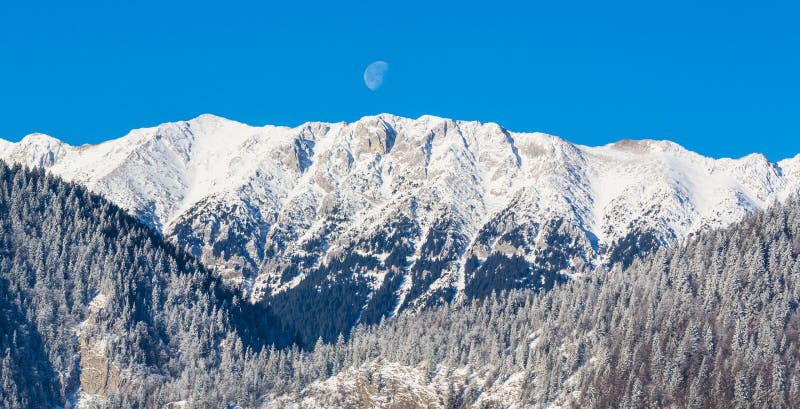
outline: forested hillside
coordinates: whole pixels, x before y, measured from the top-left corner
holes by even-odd
[[[0,162],[0,348],[0,407],[14,408],[51,407],[75,402],[79,388],[86,394],[111,397],[112,406],[128,401],[159,402],[151,387],[167,380],[175,380],[187,366],[201,365],[208,370],[219,364],[218,344],[229,336],[244,345],[260,347],[274,342],[281,346],[292,340],[281,335],[267,310],[242,301],[222,286],[220,281],[191,258],[164,241],[141,223],[101,197],[89,193],[85,188],[48,176],[42,170],[26,170],[18,166],[11,168]]]
[[[249,357],[231,366],[243,369],[232,373],[234,381],[220,382],[220,386],[247,398],[242,402],[248,406],[365,407],[394,404],[406,407],[542,407],[553,404],[576,407],[691,407],[784,408],[800,406],[800,316],[797,309],[800,298],[800,210],[796,201],[759,213],[733,228],[709,232],[643,260],[637,260],[626,270],[617,269],[576,280],[540,294],[511,293],[399,317],[374,327],[358,327],[350,341],[318,346],[311,354],[292,351]]]

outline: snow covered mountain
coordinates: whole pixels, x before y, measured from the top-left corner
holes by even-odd
[[[228,280],[241,282],[253,299],[268,298],[278,309],[335,310],[342,323],[375,322],[404,308],[417,308],[443,300],[522,286],[545,287],[571,273],[604,262],[627,262],[636,254],[711,227],[727,225],[758,209],[796,194],[800,188],[800,156],[775,163],[756,153],[736,160],[703,157],[669,141],[626,140],[600,147],[579,146],[549,134],[511,132],[496,124],[458,121],[430,116],[411,119],[384,114],[349,123],[308,123],[294,128],[270,126],[254,127],[211,115],[133,131],[126,136],[96,145],[71,146],[43,134],[30,134],[15,144],[0,140],[0,159],[44,168],[109,198],[219,271]]]

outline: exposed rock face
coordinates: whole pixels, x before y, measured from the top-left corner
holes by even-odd
[[[106,302],[106,297],[102,294],[98,294],[89,305],[88,312],[86,319],[81,325],[79,336],[79,342],[80,392],[95,399],[102,399],[118,392],[125,387],[126,382],[121,375],[119,369],[112,361],[108,355],[106,345],[114,335],[99,331],[96,320],[97,314],[102,312]]]
[[[96,346],[91,344],[89,340],[82,338],[80,346],[80,365],[81,369],[80,380],[80,387],[82,392],[102,397],[106,397],[121,390],[124,385],[118,369],[113,363],[100,352],[96,350]]]

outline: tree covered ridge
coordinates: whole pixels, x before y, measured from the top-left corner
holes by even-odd
[[[144,401],[143,396],[153,396],[152,385],[178,377],[186,365],[216,365],[219,342],[231,335],[246,345],[258,348],[273,343],[284,345],[292,340],[282,334],[266,308],[241,301],[213,275],[192,258],[165,241],[116,206],[78,185],[64,182],[43,172],[0,163],[0,336],[1,358],[0,407],[44,407],[70,403],[81,384],[81,360],[86,356],[80,345],[83,340],[91,346],[99,346],[103,357],[116,368],[126,388],[119,391],[119,402]],[[102,307],[91,313],[91,325],[87,325],[91,302],[103,299]]]
[[[376,326],[357,328],[350,342],[319,346],[311,353],[292,356],[292,375],[305,380],[286,390],[275,406],[293,403],[310,406],[309,401],[329,407],[353,404],[346,392],[336,395],[314,383],[320,373],[332,375],[346,367],[370,368],[369,363],[394,362],[426,370],[431,382],[443,376],[447,386],[429,406],[456,407],[509,404],[487,400],[486,390],[517,375],[522,379],[521,386],[513,391],[513,404],[523,407],[542,407],[554,402],[575,407],[738,407],[800,408],[800,316],[797,309],[800,298],[800,209],[796,200],[755,214],[734,227],[708,232],[642,259],[635,259],[629,267],[600,272],[538,294],[516,292],[427,311],[415,316],[402,316]],[[449,376],[459,367],[488,377],[485,383],[474,385]],[[380,392],[380,381],[371,381]]]

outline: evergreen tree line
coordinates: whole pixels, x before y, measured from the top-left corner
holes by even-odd
[[[241,301],[206,269],[108,201],[75,184],[66,183],[41,171],[8,166],[0,162],[0,408],[52,407],[74,403],[80,383],[82,340],[89,345],[104,345],[105,359],[129,382],[126,390],[121,391],[120,402],[146,401],[145,396],[151,396],[153,386],[183,374],[186,365],[214,365],[218,360],[218,344],[231,336],[254,349],[273,343],[283,347],[294,340],[280,332],[268,309]],[[90,305],[95,300],[104,300],[102,307],[92,313]]]

